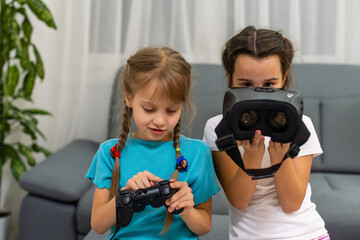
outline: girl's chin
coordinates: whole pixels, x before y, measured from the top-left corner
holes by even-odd
[[[146,134],[140,134],[135,132],[132,136],[134,138],[136,138],[148,141],[170,141],[173,139],[173,135],[171,132],[167,134],[166,135],[165,131],[154,131],[150,129],[150,131]]]

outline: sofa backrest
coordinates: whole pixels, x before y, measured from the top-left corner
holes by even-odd
[[[324,152],[322,156],[313,160],[312,171],[360,173],[360,157],[357,151],[357,137],[360,133],[360,66],[350,65],[320,64],[294,64],[295,82],[294,88],[303,94],[304,100],[304,114],[310,116],[313,122]]]

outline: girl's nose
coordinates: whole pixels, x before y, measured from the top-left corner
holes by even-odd
[[[153,122],[156,127],[161,127],[165,125],[166,119],[166,118],[163,113],[159,113],[154,117]]]

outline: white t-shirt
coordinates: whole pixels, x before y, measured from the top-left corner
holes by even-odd
[[[307,186],[306,195],[300,208],[296,211],[290,214],[286,214],[282,209],[277,194],[273,178],[267,178],[258,180],[254,194],[248,207],[243,211],[236,208],[230,205],[229,214],[230,218],[229,239],[239,239],[258,240],[273,239],[302,240],[311,239],[327,233],[324,222],[316,210],[315,204],[311,202],[311,188],[309,183]],[[311,120],[308,116],[303,116],[303,121],[311,134],[307,142],[301,146],[298,156],[303,156],[312,154],[314,157],[323,153]],[[212,151],[219,151],[215,143],[217,136],[215,132],[216,127],[223,117],[221,114],[208,120],[205,127],[203,140],[211,147]],[[265,137],[265,153],[262,161],[261,168],[266,168],[271,166],[270,157],[267,149],[270,139],[269,137]],[[243,147],[238,147],[242,155],[244,151]]]

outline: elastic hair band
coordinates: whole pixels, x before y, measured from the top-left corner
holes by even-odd
[[[183,157],[185,156],[181,156],[177,158],[176,165],[176,169],[178,169],[180,171],[187,171],[188,163],[188,161]]]
[[[116,157],[120,158],[120,153],[117,148],[117,144],[115,144],[110,150],[112,158],[114,158],[115,160]]]

